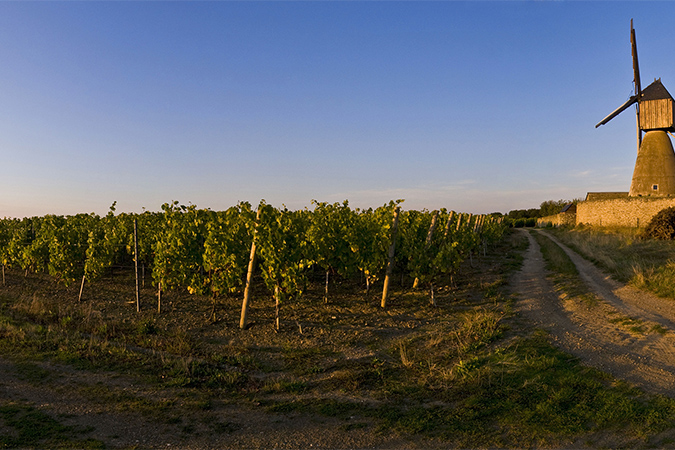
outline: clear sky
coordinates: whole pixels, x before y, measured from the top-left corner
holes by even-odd
[[[630,97],[633,89],[629,34],[631,17],[635,21],[643,87],[657,77],[675,94],[675,2],[528,2],[387,1],[369,2],[2,2],[0,8],[0,216],[20,217],[46,214],[105,213],[114,200],[120,213],[155,209],[172,200],[205,208],[224,209],[241,201],[260,202],[296,209],[311,205],[311,199],[332,202],[348,199],[353,207],[377,207],[392,199],[405,198],[405,209],[446,208],[464,212],[482,213],[536,207],[544,200],[583,197],[589,191],[628,191],[636,154],[634,113],[631,108],[598,130],[594,125]]]

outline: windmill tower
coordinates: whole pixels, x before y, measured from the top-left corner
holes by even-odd
[[[659,197],[675,195],[675,154],[668,133],[675,132],[675,112],[673,98],[668,92],[659,79],[655,81],[643,90],[641,88],[635,32],[631,18],[631,33],[630,37],[633,63],[635,94],[622,105],[595,126],[597,127],[605,124],[620,113],[632,105],[636,104],[637,131],[638,153],[630,189],[629,196],[655,196]]]

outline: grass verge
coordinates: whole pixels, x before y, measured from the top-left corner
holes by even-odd
[[[534,232],[533,235],[539,246],[545,261],[545,266],[549,273],[557,289],[563,292],[568,296],[578,298],[590,305],[597,303],[597,299],[584,282],[580,279],[578,270],[567,254],[554,242],[544,235],[538,232]]]
[[[609,273],[617,280],[654,293],[662,297],[675,299],[675,242],[659,240],[641,239],[638,234],[639,230],[635,229],[579,227],[571,230],[557,229],[549,230],[561,241]]]

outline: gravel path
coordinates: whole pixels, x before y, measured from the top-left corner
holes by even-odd
[[[535,230],[556,242],[570,257],[578,269],[581,278],[597,297],[598,301],[568,297],[563,292],[556,292],[552,282],[548,279],[539,247],[529,231],[524,230],[530,243],[521,271],[512,279],[512,288],[519,296],[518,309],[522,315],[549,332],[555,345],[580,358],[584,363],[602,370],[651,392],[663,394],[675,397],[675,304],[670,300],[663,299],[615,281],[549,234],[540,230]]]

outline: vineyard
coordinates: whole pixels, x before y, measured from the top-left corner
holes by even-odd
[[[511,230],[498,218],[445,211],[405,211],[397,201],[368,210],[350,208],[348,203],[314,203],[311,209],[292,211],[261,203],[255,208],[244,202],[220,212],[171,202],[157,212],[117,215],[113,206],[107,215],[50,216],[0,220],[0,246],[3,275],[0,286],[0,448],[372,448],[660,447],[672,441],[675,403],[670,399],[641,392],[555,348],[546,332],[522,315],[524,298],[542,298],[538,290],[512,290],[533,279],[551,282],[550,297],[568,299],[565,284],[550,277],[530,255],[528,231]],[[542,273],[536,277],[522,274],[533,263]],[[615,320],[603,314],[597,323]]]
[[[216,211],[181,205],[177,202],[163,204],[161,212],[144,212],[140,214],[115,214],[115,203],[107,215],[85,214],[0,220],[0,257],[5,285],[5,268],[23,270],[25,277],[32,273],[46,273],[65,286],[80,282],[79,300],[86,288],[85,284],[94,282],[117,271],[134,271],[136,280],[136,309],[152,308],[162,312],[162,292],[177,291],[210,296],[214,302],[225,296],[243,296],[240,328],[246,328],[252,283],[262,284],[275,301],[278,329],[280,305],[299,299],[307,289],[308,277],[316,278],[318,272],[325,275],[324,303],[331,300],[331,278],[361,281],[367,293],[377,281],[383,281],[382,307],[386,307],[390,279],[394,274],[411,280],[413,287],[423,286],[428,290],[430,302],[435,305],[435,287],[439,281],[450,282],[462,263],[501,238],[506,226],[498,218],[456,213],[452,211],[401,211],[399,200],[375,209],[351,209],[347,201],[333,204],[313,202],[313,208],[295,211],[276,208],[262,201],[255,211],[249,203],[243,202],[224,211]],[[140,299],[139,285],[145,285],[147,272],[150,276],[152,285],[156,287],[156,300]]]

